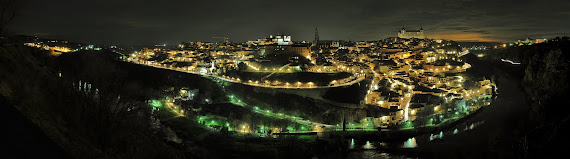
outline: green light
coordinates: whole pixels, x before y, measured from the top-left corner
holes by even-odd
[[[407,121],[405,125],[405,127],[409,128],[412,127],[413,127],[413,123],[411,121]]]
[[[162,103],[158,100],[151,100],[151,101],[150,105],[154,107],[162,107]]]
[[[256,110],[260,109],[256,106],[256,107],[253,108]]]

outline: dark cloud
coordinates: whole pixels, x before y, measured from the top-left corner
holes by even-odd
[[[458,26],[456,27],[448,27],[443,29],[452,30],[466,30],[467,31],[472,29],[469,27]]]
[[[196,1],[188,0],[92,0],[20,0],[19,16],[10,27],[13,33],[39,35],[54,38],[61,38],[85,42],[130,44],[139,43],[151,44],[158,43],[175,43],[194,40],[211,41],[213,36],[225,36],[234,41],[254,40],[271,34],[282,33],[292,35],[294,40],[311,40],[314,28],[318,26],[321,39],[371,40],[395,36],[397,31],[404,26],[410,29],[424,28],[428,37],[435,38],[447,38],[455,40],[490,41],[510,41],[527,37],[537,38],[568,35],[570,23],[567,19],[570,15],[570,2],[549,0],[505,0],[501,1],[493,0],[430,0],[383,1],[373,0],[343,1],[320,0],[288,1],[254,0],[227,1],[219,0]]]

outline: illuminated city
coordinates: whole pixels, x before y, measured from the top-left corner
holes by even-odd
[[[553,5],[534,2],[521,2],[505,6],[500,2],[378,2],[306,2],[302,5],[284,1],[279,6],[271,2],[139,2],[129,3],[104,0],[95,2],[30,2],[23,0],[1,0],[0,103],[7,108],[3,115],[9,130],[10,155],[19,155],[23,158],[348,158],[555,158],[568,140],[566,136],[570,111],[564,106],[568,104],[568,71],[570,43],[569,34],[562,29],[570,23],[552,22],[568,11],[555,9],[551,11],[539,7],[541,14],[530,14],[525,18],[551,24],[540,30],[538,25],[509,16],[518,9]],[[46,19],[61,22],[57,24],[47,24]]]

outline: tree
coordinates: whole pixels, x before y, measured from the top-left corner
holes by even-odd
[[[247,65],[243,62],[240,62],[238,65],[238,70],[242,72],[243,72],[247,69]]]
[[[0,36],[4,36],[6,28],[6,27],[13,19],[16,15],[16,3],[14,3],[18,0],[0,0]]]

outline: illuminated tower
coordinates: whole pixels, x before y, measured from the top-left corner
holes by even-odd
[[[315,34],[313,44],[313,46],[316,46],[319,40],[318,30],[316,26],[315,30]]]

